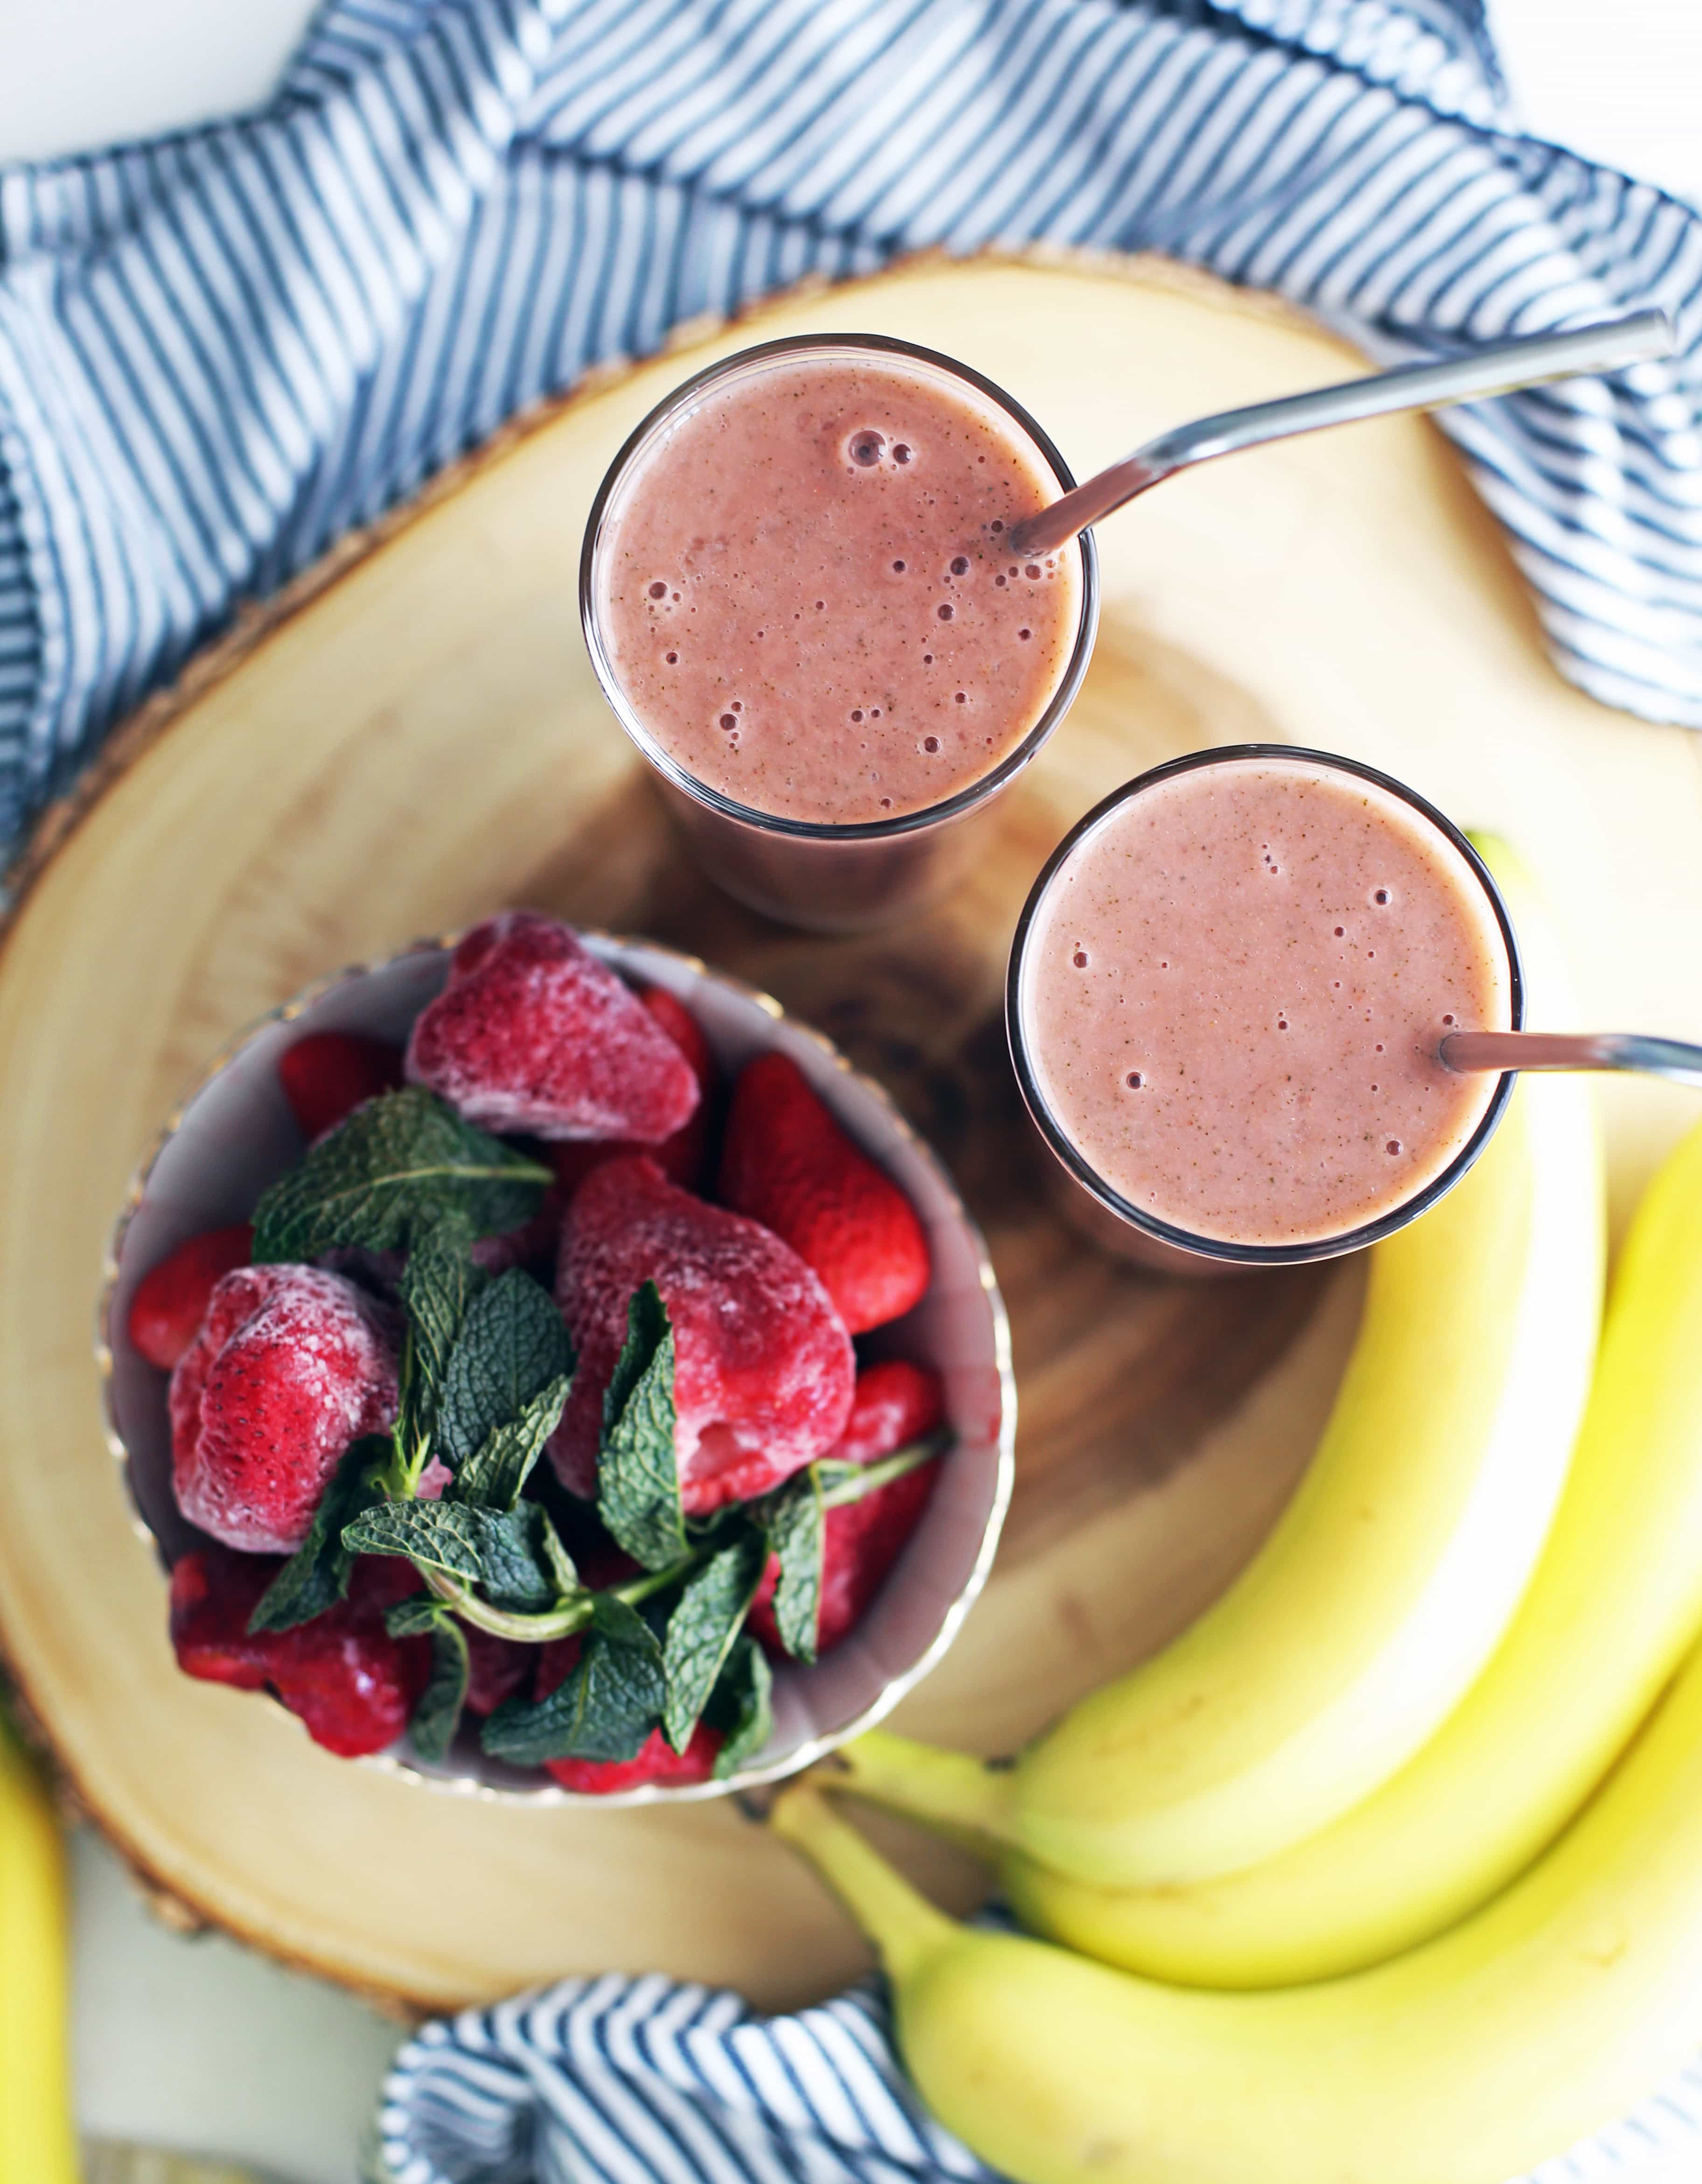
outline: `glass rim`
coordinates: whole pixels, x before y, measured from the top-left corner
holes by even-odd
[[[1097,547],[1089,530],[1076,534],[1082,562],[1081,602],[1074,644],[1060,682],[1039,718],[1004,759],[971,784],[937,803],[885,819],[847,822],[804,820],[770,813],[737,801],[696,777],[654,738],[625,693],[603,644],[598,621],[594,583],[598,543],[611,498],[637,456],[676,415],[719,379],[769,359],[823,350],[859,350],[915,359],[973,387],[1019,426],[1045,460],[1064,493],[1073,490],[1076,481],[1049,435],[1015,398],[975,368],[938,351],[888,335],[832,332],[779,338],[746,348],[699,370],[659,400],[631,432],[609,466],[590,507],[580,559],[578,592],[582,634],[601,689],[638,752],[673,788],[716,815],[761,833],[801,839],[840,843],[883,841],[930,828],[971,813],[1006,786],[1035,757],[1073,704],[1091,660],[1100,611]]]
[[[1509,971],[1510,1028],[1524,1028],[1525,979],[1514,926],[1493,876],[1464,832],[1419,793],[1382,771],[1355,760],[1299,745],[1259,742],[1211,747],[1160,765],[1122,784],[1096,804],[1058,843],[1031,887],[1014,932],[1005,982],[1006,1034],[1012,1063],[1025,1105],[1052,1155],[1096,1202],[1152,1240],[1199,1256],[1251,1268],[1301,1264],[1343,1256],[1387,1239],[1429,1210],[1471,1168],[1503,1117],[1516,1072],[1503,1072],[1473,1134],[1438,1176],[1378,1218],[1330,1236],[1291,1244],[1246,1244],[1195,1234],[1159,1217],[1122,1196],[1073,1145],[1048,1106],[1031,1061],[1022,1017],[1021,978],[1026,945],[1040,904],[1078,842],[1112,811],[1162,781],[1191,772],[1235,761],[1294,760],[1351,775],[1389,793],[1429,822],[1460,855],[1488,899],[1505,949]]]

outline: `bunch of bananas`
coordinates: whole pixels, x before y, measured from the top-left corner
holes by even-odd
[[[1221,1602],[1165,1652],[1085,1701],[1005,1767],[873,1733],[776,1802],[775,1826],[815,1860],[877,1943],[893,1981],[899,2046],[923,2098],[991,2165],[1030,2184],[1500,2184],[1632,2106],[1702,2042],[1702,1129],[1668,1158],[1636,1215],[1599,1349],[1601,1180],[1588,1096],[1579,1080],[1525,1079],[1480,1163],[1437,1211],[1376,1249],[1362,1332],[1326,1435],[1302,1487],[1267,1544]],[[986,1849],[1031,1939],[960,1928],[921,1900],[824,1801],[824,1782],[925,1819]],[[1548,1020],[1558,1013],[1558,977],[1537,907],[1504,849],[1483,845],[1516,905]]]

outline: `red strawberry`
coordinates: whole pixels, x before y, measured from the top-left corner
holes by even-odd
[[[244,1223],[192,1235],[151,1268],[138,1284],[132,1299],[127,1321],[128,1339],[134,1348],[148,1362],[167,1371],[173,1368],[192,1343],[201,1325],[214,1286],[224,1274],[248,1262],[252,1250],[252,1228]]]
[[[820,1281],[789,1247],[757,1223],[711,1206],[670,1184],[649,1159],[629,1156],[599,1167],[574,1195],[564,1223],[555,1291],[579,1357],[571,1394],[549,1448],[564,1485],[586,1498],[593,1495],[603,1397],[626,1337],[631,1296],[647,1280],[655,1281],[672,1322],[676,1351],[676,1442],[684,1508],[695,1516],[765,1491],[830,1447],[843,1429],[852,1399],[855,1363],[848,1336]]]
[[[170,1585],[170,1633],[179,1666],[188,1675],[250,1690],[270,1686],[286,1707],[301,1718],[314,1740],[339,1756],[353,1757],[382,1749],[403,1733],[430,1674],[431,1647],[428,1637],[392,1638],[384,1626],[385,1609],[420,1588],[417,1574],[407,1563],[391,1557],[364,1557],[355,1563],[348,1596],[322,1615],[291,1630],[248,1635],[248,1619],[281,1565],[276,1559],[208,1547],[187,1554],[175,1566]]]
[[[415,1021],[404,1064],[409,1079],[436,1090],[468,1119],[496,1131],[531,1133],[547,1139],[628,1139],[649,1145],[666,1139],[685,1123],[699,1101],[696,1079],[678,1046],[629,989],[563,925],[529,912],[508,912],[469,932],[454,952],[448,986]]]
[[[649,1148],[631,1140],[561,1142],[552,1150],[551,1160],[562,1190],[569,1195],[594,1167],[624,1153],[646,1150],[669,1178],[686,1189],[698,1189],[702,1178],[709,1121],[709,1103],[717,1082],[714,1054],[698,1022],[684,1005],[665,987],[641,989],[640,999],[685,1056],[699,1085],[699,1103],[687,1121],[669,1138]]]
[[[350,1443],[361,1435],[387,1430],[397,1417],[398,1381],[393,1314],[342,1276],[304,1266],[269,1265],[234,1270],[218,1281],[199,1333],[175,1369],[170,1390],[175,1493],[185,1517],[228,1546],[255,1552],[290,1552],[301,1545],[325,1484]]]
[[[568,1758],[544,1763],[545,1771],[563,1786],[581,1794],[610,1794],[649,1782],[677,1786],[705,1781],[712,1777],[715,1760],[724,1740],[721,1732],[698,1723],[683,1754],[675,1752],[659,1728],[654,1730],[632,1760],[615,1762]],[[558,1687],[577,1662],[581,1641],[575,1635],[550,1642],[540,1649],[535,1695],[540,1698]]]
[[[542,1651],[539,1646],[497,1636],[471,1625],[462,1625],[470,1655],[470,1680],[464,1703],[469,1713],[487,1716],[503,1700],[524,1685]]]
[[[402,1084],[402,1051],[391,1044],[351,1034],[328,1032],[306,1034],[285,1050],[278,1063],[279,1080],[302,1134],[311,1145],[364,1101]]]
[[[847,1135],[788,1056],[771,1050],[748,1065],[736,1085],[727,1122],[717,1194],[724,1203],[773,1228],[818,1273],[852,1334],[862,1333],[903,1315],[922,1298],[930,1280],[930,1253],[921,1224],[904,1193]]]
[[[860,1620],[881,1589],[926,1505],[935,1486],[938,1462],[929,1461],[856,1502],[828,1509],[824,1520],[823,1565],[817,1624],[817,1657],[836,1646]],[[847,1431],[826,1459],[868,1465],[932,1432],[944,1417],[943,1390],[937,1373],[906,1360],[877,1362],[859,1374]],[[771,1653],[784,1654],[771,1605],[779,1575],[779,1558],[771,1557],[750,1612],[749,1628]]]

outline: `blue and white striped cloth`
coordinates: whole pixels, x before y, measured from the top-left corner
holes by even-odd
[[[573,1981],[426,2028],[403,2049],[386,2083],[370,2173],[374,2184],[998,2184],[993,2174],[926,2114],[897,2070],[880,1993],[869,1985],[791,2016],[760,2019],[737,1996],[663,1981],[615,1977]],[[1515,2184],[1694,2184],[1702,2134],[1702,2064],[1696,2064],[1622,2123],[1551,2160]]]
[[[656,348],[671,327],[798,280],[862,273],[907,250],[1032,242],[1161,251],[1313,307],[1388,356],[1447,349],[1659,300],[1677,315],[1688,346],[1679,361],[1446,413],[1482,492],[1509,530],[1561,669],[1610,705],[1702,726],[1702,217],[1662,193],[1518,132],[1473,0],[327,0],[275,99],[251,116],[97,155],[0,169],[0,863],[119,719],[253,595],[264,594],[526,405],[570,386],[592,365]]]

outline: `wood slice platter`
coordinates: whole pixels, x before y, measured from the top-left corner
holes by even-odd
[[[823,1993],[859,1969],[862,1947],[813,1880],[731,1804],[605,1814],[503,1808],[435,1792],[319,1752],[279,1708],[177,1675],[166,1643],[164,1585],[104,1448],[90,1335],[106,1237],[131,1172],[182,1091],[235,1030],[325,971],[514,903],[675,943],[775,993],[886,1082],[949,1164],[987,1233],[1012,1317],[1021,1400],[1017,1494],[993,1579],[954,1652],[897,1717],[911,1731],[1001,1749],[1186,1623],[1246,1558],[1290,1490],[1326,1412],[1358,1306],[1351,1268],[1190,1286],[1149,1280],[1100,1256],[1053,1215],[1003,1051],[999,987],[1011,924],[1032,878],[1061,831],[1118,781],[1192,747],[1259,736],[1338,749],[1400,775],[1465,824],[1494,827],[1518,844],[1551,894],[1591,1022],[1702,1037],[1702,764],[1690,736],[1606,712],[1555,677],[1501,539],[1434,429],[1404,418],[1271,448],[1182,477],[1102,528],[1106,609],[1095,662],[1075,713],[998,814],[968,884],[926,921],[875,938],[826,940],[770,927],[712,893],[685,861],[590,674],[573,604],[581,526],[603,469],[638,418],[686,372],[754,338],[845,327],[898,335],[955,354],[997,378],[1048,425],[1079,476],[1185,417],[1340,377],[1354,362],[1338,342],[1285,311],[1158,265],[1028,261],[914,264],[861,286],[800,295],[589,389],[504,439],[244,625],[119,738],[96,785],[42,829],[0,954],[0,1639],[71,1791],[164,1904],[402,2007],[445,2007],[576,1970],[651,1969],[738,1986],[765,2006]],[[1694,1107],[1671,1088],[1620,1083],[1607,1090],[1616,1217]],[[973,1900],[976,1869],[906,1836],[905,1857],[950,1899]]]

